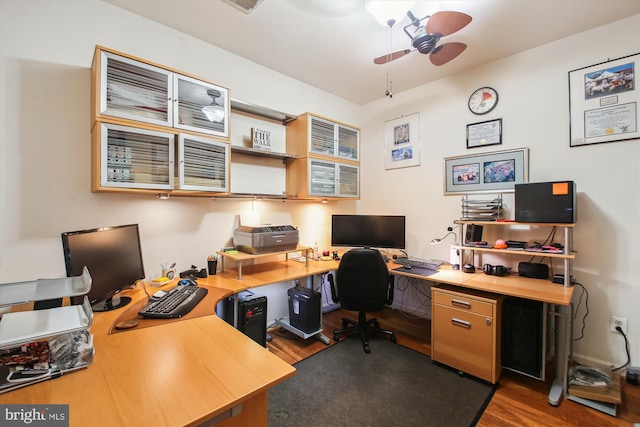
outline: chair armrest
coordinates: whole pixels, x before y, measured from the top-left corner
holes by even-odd
[[[394,284],[394,280],[395,278],[393,274],[389,274],[389,282],[388,289],[386,305],[390,305],[393,303],[394,295],[394,288],[395,288]]]
[[[337,293],[335,287],[333,274],[329,273],[327,275],[327,279],[330,285],[331,295],[333,303],[339,303]]]

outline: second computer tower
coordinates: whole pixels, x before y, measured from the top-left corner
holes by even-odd
[[[266,347],[266,336],[267,296],[257,296],[252,294],[243,296],[241,292],[238,297],[238,309],[237,328],[242,332],[264,347]]]
[[[503,303],[502,310],[502,367],[534,378],[543,380],[545,375],[546,332],[546,305],[542,302],[512,297],[508,297]]]

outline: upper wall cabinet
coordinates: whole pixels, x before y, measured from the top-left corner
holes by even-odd
[[[229,166],[230,162],[229,129],[230,105],[228,89],[150,62],[131,57],[115,51],[97,47],[94,55],[92,76],[92,192],[169,193],[175,195],[215,196],[229,193]]]
[[[93,67],[93,118],[98,119],[112,117],[170,127],[228,138],[229,134],[228,124],[229,118],[229,89],[173,71],[150,63],[99,48],[95,52]]]
[[[359,161],[359,129],[339,122],[316,115],[305,113],[288,125],[287,134],[287,151],[299,157],[309,155],[326,156],[342,160]]]
[[[287,196],[292,198],[313,199],[323,198],[348,199],[358,199],[360,192],[359,156],[360,132],[358,128],[310,113],[305,113],[287,125],[287,152],[294,154],[297,158],[289,164],[287,170]]]

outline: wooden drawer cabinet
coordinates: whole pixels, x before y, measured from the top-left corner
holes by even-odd
[[[493,383],[497,382],[501,373],[500,352],[500,324],[501,296],[482,292],[442,285],[432,287],[432,360],[455,368],[463,372]]]

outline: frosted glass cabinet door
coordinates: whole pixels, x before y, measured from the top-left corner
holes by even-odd
[[[337,163],[338,173],[338,196],[345,197],[359,197],[359,167],[357,166]]]
[[[309,159],[309,194],[316,196],[334,196],[337,194],[336,189],[336,167],[335,163],[313,159]]]
[[[170,133],[139,129],[130,127],[101,123],[101,171],[101,186],[108,187],[152,189],[173,190],[174,144],[175,136]]]
[[[100,114],[102,114],[166,126],[171,126],[173,121],[171,100],[173,89],[172,73],[166,70],[108,52],[101,52],[100,87]]]
[[[181,129],[198,132],[202,132],[222,137],[228,137],[229,107],[229,96],[228,89],[182,75],[174,74],[174,81],[175,98],[174,107],[174,127]]]
[[[228,183],[229,145],[225,143],[220,142],[207,138],[190,135],[179,134],[179,189],[192,190],[226,192],[228,191]]]
[[[336,128],[337,144],[337,157],[344,159],[354,160],[358,160],[359,156],[359,131],[355,129],[338,124]]]

